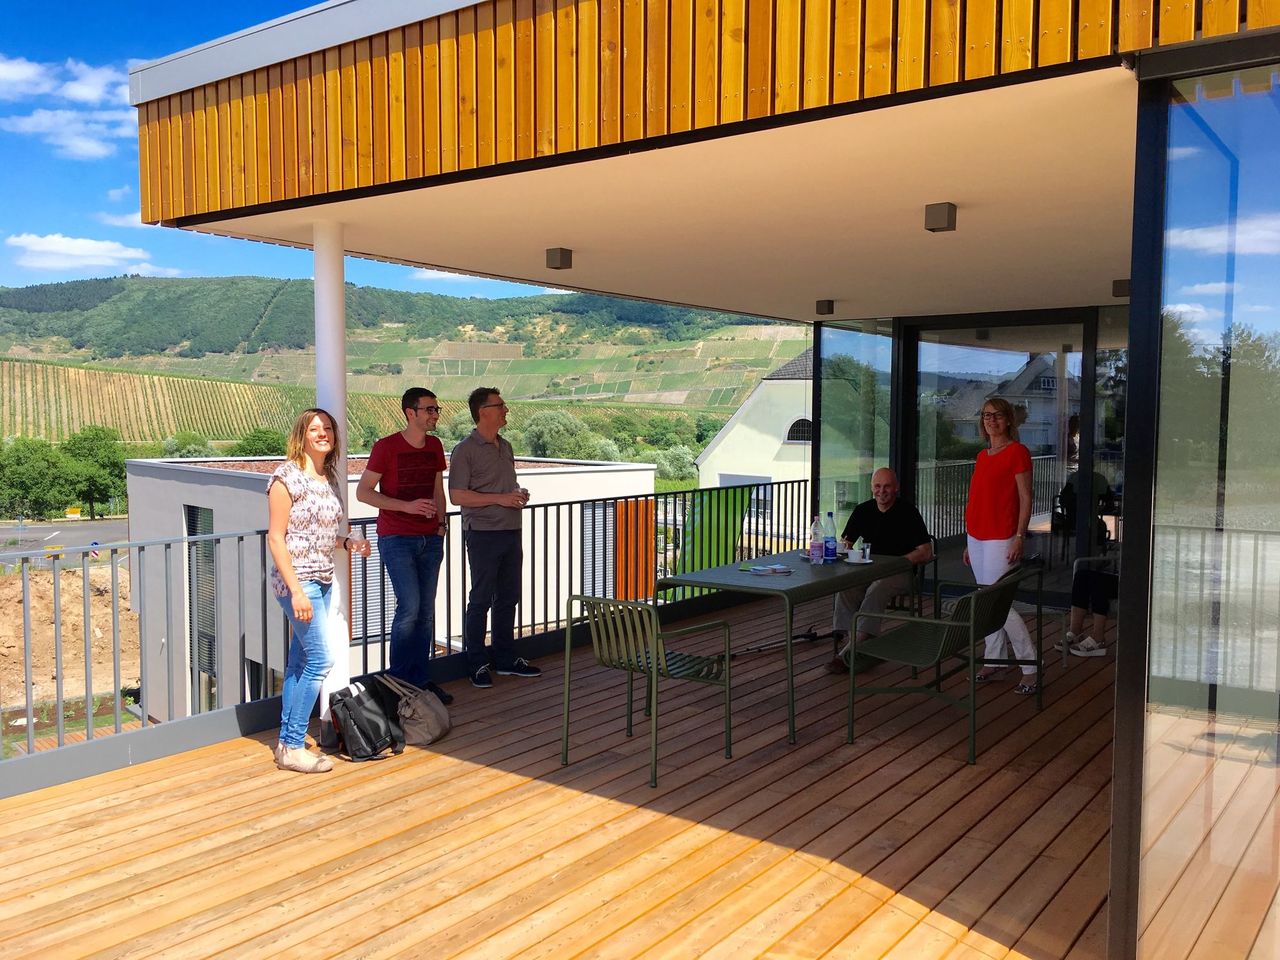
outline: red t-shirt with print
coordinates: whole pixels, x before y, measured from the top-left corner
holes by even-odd
[[[399,432],[377,440],[368,456],[367,469],[379,474],[378,490],[386,496],[405,501],[434,498],[436,479],[447,467],[441,440],[429,434],[422,449],[412,446]],[[394,535],[423,535],[439,533],[440,519],[380,508],[378,515],[377,530],[379,537]]]
[[[966,532],[977,540],[1006,540],[1016,535],[1019,512],[1019,500],[1015,477],[1032,469],[1030,453],[1024,445],[1015,441],[1010,443],[993,455],[986,449],[978,453],[969,491],[965,517]]]

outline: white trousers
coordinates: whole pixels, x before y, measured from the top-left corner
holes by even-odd
[[[1007,559],[1008,552],[1014,542],[1014,538],[1002,540],[980,540],[968,535],[967,544],[971,566],[977,583],[984,586],[994,583],[1012,566]],[[986,636],[985,653],[986,658],[1004,658],[1005,638],[1010,640],[1017,660],[1034,660],[1036,655],[1035,649],[1024,620],[1011,608],[1003,629]],[[1022,675],[1034,677],[1037,669],[1033,666],[1022,666]]]

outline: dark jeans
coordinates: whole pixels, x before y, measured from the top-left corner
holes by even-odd
[[[469,672],[473,673],[486,664],[499,668],[510,667],[517,656],[514,644],[515,611],[521,595],[523,550],[521,530],[493,531],[466,530],[465,539],[472,582],[464,622],[464,646]],[[491,650],[486,654],[484,642],[486,621],[491,616]]]
[[[390,535],[379,538],[379,548],[396,600],[396,608],[390,632],[390,674],[422,688],[430,679],[430,659],[434,643],[434,616],[438,576],[443,554],[443,537],[436,535]]]

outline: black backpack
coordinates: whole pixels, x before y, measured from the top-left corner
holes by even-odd
[[[382,758],[389,747],[396,756],[404,751],[405,739],[394,710],[388,711],[385,706],[386,696],[385,689],[374,677],[355,680],[349,686],[330,694],[330,716],[337,733],[340,751],[354,762]]]

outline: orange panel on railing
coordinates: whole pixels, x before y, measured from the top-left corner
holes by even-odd
[[[653,596],[655,584],[656,560],[656,509],[654,499],[620,500],[615,504],[615,599],[642,599]]]

